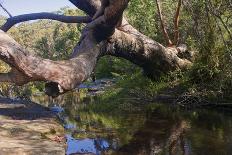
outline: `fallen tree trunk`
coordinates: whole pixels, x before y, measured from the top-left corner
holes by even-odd
[[[103,15],[98,18],[87,25],[83,32],[82,38],[75,48],[71,59],[67,60],[55,61],[44,59],[34,55],[27,51],[3,31],[0,31],[0,59],[1,59],[12,67],[11,72],[0,74],[0,81],[5,82],[10,82],[22,85],[31,81],[47,81],[46,88],[46,93],[51,96],[57,96],[75,88],[89,77],[95,66],[99,57],[105,55],[111,55],[127,59],[143,68],[146,74],[152,78],[160,76],[161,73],[166,73],[172,70],[179,69],[184,69],[192,64],[190,60],[192,56],[187,50],[185,46],[177,47],[166,47],[140,33],[125,20],[122,21],[121,25],[117,25],[121,18],[122,14],[128,3],[128,0],[113,0],[107,8],[110,12],[105,11]],[[88,6],[95,7],[95,11],[99,5],[93,5],[100,1],[87,0],[82,3],[72,0],[79,7],[83,9],[92,17],[93,14]]]

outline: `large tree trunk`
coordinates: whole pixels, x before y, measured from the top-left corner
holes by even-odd
[[[110,5],[105,8],[104,14],[88,24],[84,30],[80,41],[75,48],[71,59],[67,60],[55,61],[44,59],[33,55],[22,47],[2,30],[0,33],[0,58],[12,67],[11,73],[4,73],[0,74],[0,81],[5,82],[11,82],[22,85],[31,81],[49,81],[46,85],[46,93],[51,96],[56,96],[65,92],[73,89],[76,87],[89,77],[95,66],[99,57],[107,54],[127,59],[143,68],[146,74],[153,78],[158,77],[161,73],[165,73],[177,69],[184,69],[191,65],[190,59],[192,55],[187,50],[185,46],[167,48],[153,40],[147,37],[139,32],[123,19],[122,24],[123,26],[118,25],[122,16],[122,14],[128,3],[128,0],[111,0]],[[80,2],[79,0],[70,0],[71,2],[91,16],[93,16],[95,11],[99,8],[99,0],[88,0]]]

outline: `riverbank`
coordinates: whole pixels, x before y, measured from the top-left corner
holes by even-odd
[[[0,154],[6,155],[19,154],[17,155],[24,154],[34,154],[65,155],[65,148],[64,135],[63,127],[59,124],[56,118],[55,114],[54,114],[46,108],[42,106],[32,102],[15,100],[4,98],[0,98]]]

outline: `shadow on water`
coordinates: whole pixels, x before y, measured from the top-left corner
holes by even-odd
[[[109,149],[109,143],[104,139],[99,138],[93,139],[88,138],[82,139],[74,139],[71,135],[67,135],[66,137],[68,146],[67,145],[67,149],[66,154],[73,154],[78,153],[82,154],[87,153],[98,154],[96,155],[101,154],[101,152],[105,151]]]
[[[41,98],[35,97],[34,100],[47,104],[47,106],[52,106],[51,110],[57,113],[66,130],[67,148],[66,153],[67,155],[76,154],[99,154],[140,155],[153,155],[157,154],[162,155],[229,155],[232,151],[232,116],[227,113],[213,111],[204,109],[205,110],[198,109],[186,111],[173,107],[160,104],[152,104],[148,110],[136,112],[120,113],[101,113],[83,110],[86,107],[93,103],[94,98],[83,99],[80,93],[76,92],[72,92],[52,101],[42,97]]]
[[[0,97],[0,104],[1,102],[0,110],[0,114],[1,116],[5,116],[13,118],[15,120],[34,120],[42,118],[47,118],[56,117],[48,109],[38,104],[32,102],[21,100],[12,99]]]

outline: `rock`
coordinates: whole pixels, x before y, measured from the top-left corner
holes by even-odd
[[[53,154],[58,155],[65,155],[65,142],[61,140],[64,135],[64,130],[62,126],[56,121],[56,116],[46,108],[32,102],[28,102],[20,101],[15,102],[14,100],[4,98],[0,98],[0,154],[9,155],[15,154],[20,155],[30,155],[34,154],[53,155]]]

